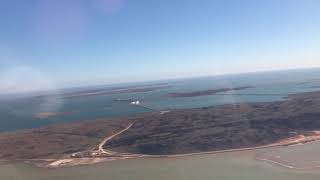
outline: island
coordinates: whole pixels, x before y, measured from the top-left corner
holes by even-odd
[[[73,98],[89,96],[99,96],[116,94],[131,93],[139,93],[157,91],[157,90],[166,89],[171,87],[173,86],[167,83],[159,83],[157,84],[153,84],[143,85],[137,86],[139,85],[133,86],[121,87],[111,88],[107,88],[93,89],[84,91],[68,93],[64,93],[62,96],[62,97],[67,98]]]
[[[168,94],[169,96],[174,98],[187,97],[205,96],[209,95],[213,95],[219,93],[232,91],[245,90],[243,89],[254,88],[250,86],[243,86],[241,87],[229,88],[225,88],[215,89],[205,90],[189,92],[180,92],[170,93]]]
[[[110,119],[101,119],[94,121],[89,121],[68,123],[41,128],[0,134],[0,159],[9,161],[16,160],[28,161],[46,167],[59,167],[100,162],[106,160],[151,157],[174,157],[206,153],[217,153],[255,149],[279,146],[283,146],[320,140],[320,91],[290,95],[281,101],[270,102],[248,103],[231,104],[200,108],[172,110],[164,113],[155,112],[141,114],[126,118]]]

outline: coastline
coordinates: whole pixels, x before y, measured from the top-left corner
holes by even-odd
[[[179,158],[193,156],[209,155],[229,153],[244,152],[251,152],[255,150],[258,150],[283,147],[292,146],[299,144],[301,145],[305,145],[311,142],[316,142],[320,141],[320,135],[316,140],[303,143],[299,142],[284,144],[274,144],[263,146],[245,148],[216,151],[212,151],[195,153],[180,154],[170,155],[158,155],[136,154],[130,154],[118,156],[103,157],[81,158],[73,158],[51,159],[21,159],[12,161],[8,160],[0,160],[5,162],[5,164],[9,164],[12,162],[19,162],[31,164],[37,167],[42,168],[48,168],[50,169],[71,167],[76,166],[83,166],[102,163],[104,162],[120,160],[132,159],[151,158]],[[320,168],[320,167],[308,168],[300,168],[281,162],[264,158],[260,158],[254,155],[254,159],[258,161],[265,162],[278,166],[289,169],[298,170],[309,170],[316,169]]]
[[[233,152],[248,151],[301,144],[303,144],[320,140],[320,132],[316,130],[308,130],[308,121],[300,123],[304,123],[307,129],[297,131],[293,134],[289,135],[294,129],[278,129],[277,123],[281,126],[291,124],[279,124],[277,119],[270,121],[268,118],[260,122],[264,123],[266,122],[277,128],[271,132],[276,133],[281,132],[279,138],[272,143],[267,143],[264,145],[250,146],[238,148],[226,148],[219,150],[185,153],[155,154],[124,152],[114,149],[115,142],[120,142],[120,146],[123,138],[129,138],[137,132],[146,133],[150,131],[141,132],[139,128],[145,129],[146,122],[155,124],[147,127],[152,127],[157,128],[161,127],[161,123],[165,125],[171,125],[153,118],[174,118],[178,117],[179,113],[183,115],[187,112],[191,113],[216,112],[230,114],[229,111],[234,112],[235,109],[239,109],[239,116],[247,113],[248,109],[243,109],[240,103],[235,105],[222,105],[218,106],[192,109],[174,110],[167,113],[146,113],[127,118],[122,118],[112,121],[103,120],[71,123],[64,123],[64,125],[56,125],[38,129],[26,130],[15,133],[0,133],[0,141],[6,143],[13,148],[11,153],[18,158],[10,158],[5,162],[16,161],[29,162],[44,167],[52,168],[94,164],[107,161],[119,160],[135,158],[174,158],[207,154],[213,154]],[[307,104],[306,109],[311,116],[302,111],[301,112],[295,111],[296,115],[290,118],[300,117],[300,114],[308,120],[312,121],[314,116],[312,112],[318,112],[318,109],[312,107],[318,107],[317,100],[320,96],[320,91],[295,94],[288,95],[288,100],[281,102],[262,103],[264,102],[256,103],[246,104],[246,108],[250,105],[254,113],[256,107],[268,107],[270,112],[275,108],[281,108],[280,104],[296,104],[293,108],[301,106],[299,103]],[[61,138],[61,152],[57,152],[53,157],[40,154],[39,158],[30,149],[29,156],[35,156],[32,158],[19,158],[25,155],[19,152],[26,153],[24,146],[19,147],[17,143],[23,141],[28,144],[34,138],[38,139],[44,142],[49,141],[42,134],[47,135],[52,141],[56,141],[56,136]],[[229,127],[238,127],[239,122],[227,122],[230,120],[222,118],[220,123],[214,126]],[[186,125],[181,126],[177,126],[175,130],[186,132],[192,132],[192,129],[185,131]],[[280,165],[280,162],[271,162],[272,160],[256,158],[259,160]],[[44,153],[50,154],[56,150],[46,147]],[[65,143],[70,143],[73,149],[69,150],[65,149]],[[84,138],[87,138],[83,145],[75,143]],[[160,137],[158,134],[149,134],[148,137]],[[87,145],[82,150],[74,151],[85,144]],[[80,157],[72,157],[72,155],[80,152]],[[156,131],[162,136],[167,134],[158,130]],[[253,121],[250,126],[255,127],[257,122]],[[64,139],[71,135],[74,139]],[[300,124],[292,124],[294,128]],[[16,150],[21,147],[23,151]],[[293,113],[289,108],[288,113]],[[198,126],[197,129],[206,127]],[[42,142],[39,145],[46,146]],[[167,128],[163,128],[160,130],[167,130]],[[264,117],[258,114],[258,117]],[[261,125],[257,124],[259,129]],[[111,140],[111,146],[108,144]],[[285,122],[289,122],[284,118]],[[9,140],[5,139],[9,136]],[[284,163],[283,166],[288,166]],[[283,134],[284,132],[289,134]],[[149,132],[154,133],[154,131]]]
[[[76,158],[58,159],[46,165],[39,167],[52,168],[69,167],[81,165],[87,165],[99,163],[107,161],[122,160],[136,158],[177,158],[191,156],[198,156],[208,154],[214,154],[231,153],[236,152],[251,151],[264,149],[268,149],[278,147],[284,147],[298,145],[296,144],[304,145],[311,142],[315,142],[320,141],[320,133],[317,131],[314,136],[302,138],[300,136],[288,138],[276,143],[268,145],[254,147],[242,148],[223,150],[203,152],[193,153],[180,154],[162,155],[135,154],[129,154],[131,153],[126,154],[115,152],[108,150],[103,150],[108,157],[102,157],[80,158]],[[288,165],[287,164],[255,156],[255,160],[267,162],[273,164],[278,165],[285,168],[299,170],[308,170],[308,168],[300,168]],[[128,128],[124,129],[112,136],[107,138],[108,139],[116,136],[127,130]],[[101,143],[107,143],[105,141]],[[133,126],[131,124],[129,127]],[[101,147],[101,144],[98,145]]]

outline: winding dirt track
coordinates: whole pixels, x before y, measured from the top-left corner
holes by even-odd
[[[98,150],[100,153],[104,153],[110,155],[116,154],[118,152],[114,152],[109,150],[105,150],[103,147],[108,141],[117,136],[123,133],[128,130],[128,129],[132,127],[133,123],[132,122],[129,126],[122,130],[118,132],[117,133],[110,136],[104,139],[98,146]]]

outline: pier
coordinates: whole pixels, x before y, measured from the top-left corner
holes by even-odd
[[[161,115],[167,113],[171,112],[169,111],[171,110],[158,110],[154,108],[139,104],[134,105],[140,107],[156,112],[159,112]]]
[[[127,102],[131,105],[147,109],[148,110],[154,111],[155,112],[159,112],[160,114],[164,114],[170,112],[170,110],[159,110],[145,105],[141,104],[141,101],[136,99],[131,98],[125,99],[117,98],[119,99],[115,99],[115,101],[126,102]]]

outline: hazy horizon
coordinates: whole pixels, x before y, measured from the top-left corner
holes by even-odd
[[[313,67],[309,68],[303,68],[283,69],[279,69],[260,71],[252,71],[233,73],[220,74],[210,75],[179,77],[174,78],[158,79],[142,81],[133,81],[114,83],[101,83],[82,84],[73,86],[55,87],[50,88],[46,89],[37,89],[28,91],[8,92],[0,92],[0,98],[2,95],[2,97],[7,95],[12,96],[17,96],[21,95],[22,97],[25,95],[38,95],[42,93],[44,94],[48,93],[59,94],[64,92],[62,91],[68,91],[84,89],[92,89],[100,87],[111,87],[109,88],[118,87],[123,87],[133,85],[147,84],[162,83],[169,83],[173,81],[177,81],[191,79],[210,77],[215,77],[219,78],[220,77],[233,76],[249,74],[254,74],[269,73],[297,71],[309,70],[320,69],[320,67]]]
[[[27,1],[9,0],[0,2],[0,39],[0,94],[15,93],[72,87],[152,81],[157,80],[183,78],[252,72],[320,67],[320,13],[318,9],[320,2],[312,0],[298,1],[283,0],[279,1],[229,0],[225,1],[213,0],[196,1],[192,0],[172,0],[155,1],[141,0],[137,1],[127,0],[94,0],[89,2],[84,0],[72,1],[33,0]]]

